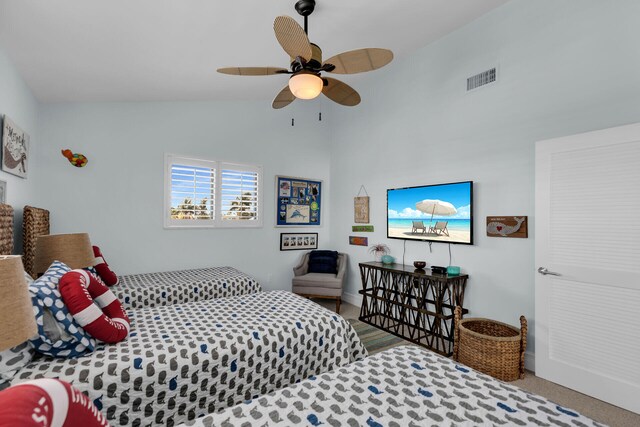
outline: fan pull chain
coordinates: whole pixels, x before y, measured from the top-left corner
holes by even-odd
[[[294,124],[294,118],[292,118],[291,121],[291,125],[293,128]]]
[[[322,114],[323,113],[319,112],[319,121],[322,121]]]

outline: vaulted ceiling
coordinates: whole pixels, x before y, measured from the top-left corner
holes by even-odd
[[[259,99],[270,100],[286,83],[287,76],[239,77],[217,74],[215,69],[226,66],[288,66],[288,57],[279,46],[273,34],[273,19],[279,15],[290,15],[302,24],[302,19],[294,10],[294,0],[0,0],[0,45],[14,63],[38,99],[43,102],[112,101],[238,100]],[[341,52],[364,47],[381,47],[393,50],[397,61],[506,2],[500,0],[317,0],[316,10],[309,19],[309,39],[323,48],[325,58]],[[343,79],[357,86],[358,75]]]

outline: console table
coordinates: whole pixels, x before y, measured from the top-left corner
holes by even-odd
[[[363,298],[359,320],[377,327],[404,339],[428,348],[442,355],[449,356],[453,354],[454,330],[454,310],[456,306],[462,306],[464,315],[469,311],[463,307],[464,293],[468,275],[451,276],[431,273],[430,269],[424,270],[417,270],[412,266],[400,264],[385,264],[378,262],[359,263],[363,289],[359,291]]]

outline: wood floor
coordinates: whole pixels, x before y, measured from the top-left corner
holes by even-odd
[[[607,424],[613,427],[640,427],[640,415],[609,404],[535,376],[533,372],[527,372],[525,379],[510,383],[530,392],[543,396],[559,405],[571,408],[599,422]],[[358,319],[360,308],[343,302],[341,308],[340,315],[346,319]],[[336,311],[334,301],[316,299],[314,301],[332,311]]]

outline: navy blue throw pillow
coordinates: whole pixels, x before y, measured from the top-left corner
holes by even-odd
[[[320,273],[337,274],[337,265],[338,253],[337,251],[321,250],[315,250],[310,252],[308,266],[308,273]]]

